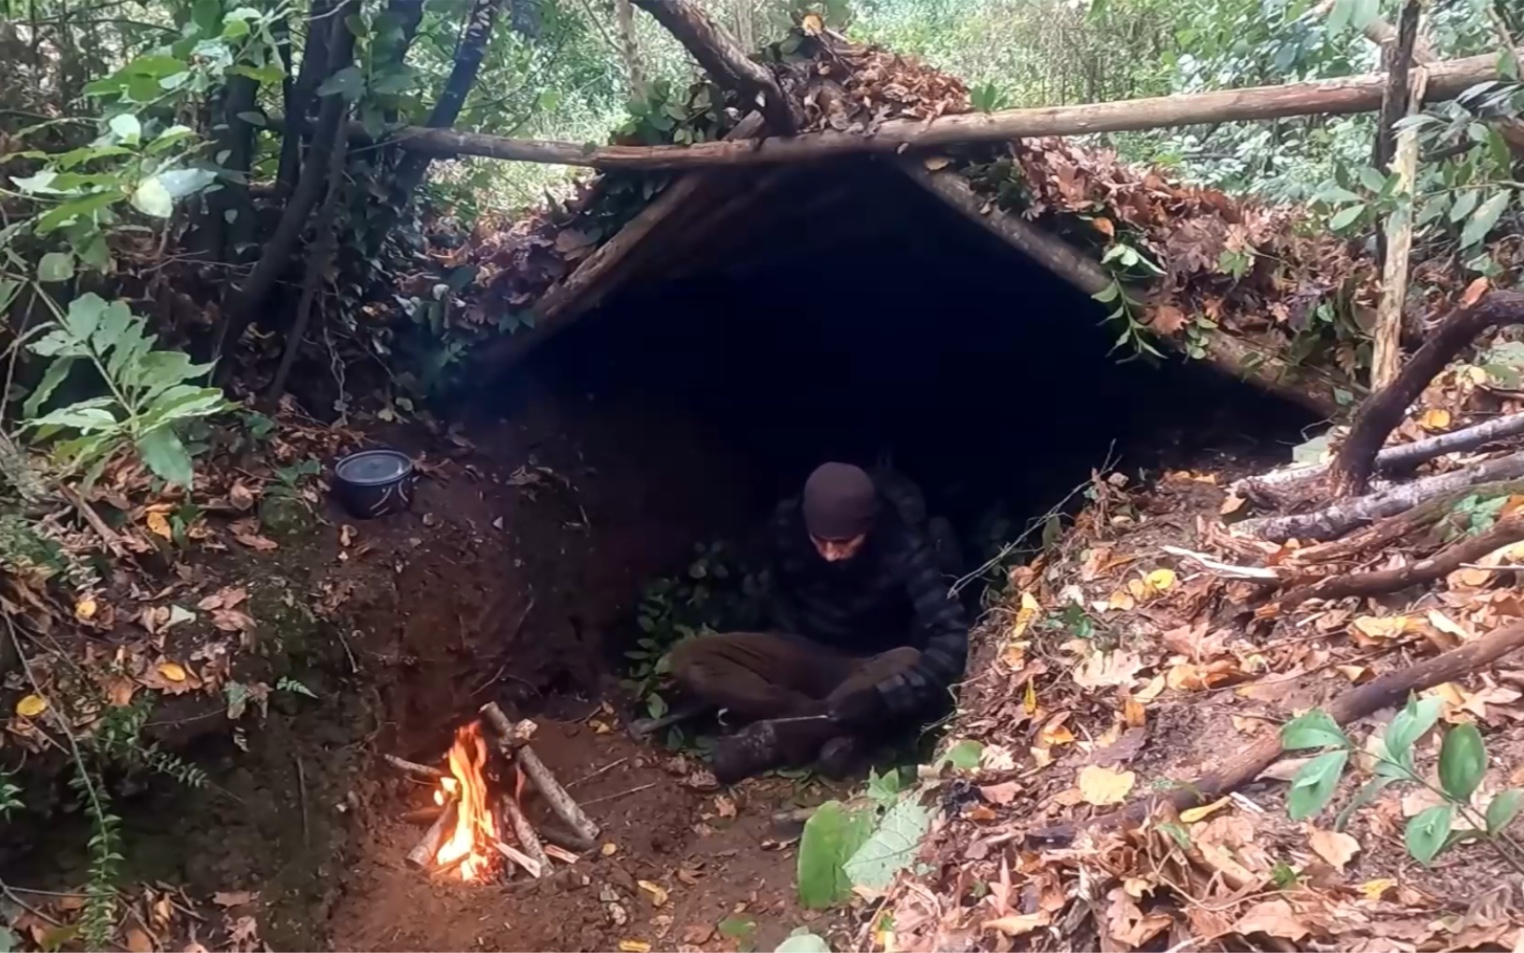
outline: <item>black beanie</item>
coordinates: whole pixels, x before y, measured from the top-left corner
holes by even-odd
[[[829,540],[845,540],[864,534],[871,528],[877,508],[877,497],[873,481],[865,471],[854,465],[833,462],[821,465],[807,479],[804,490],[802,507],[806,527],[813,537]]]

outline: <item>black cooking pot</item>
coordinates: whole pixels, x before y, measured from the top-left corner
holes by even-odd
[[[368,519],[405,511],[411,504],[415,479],[414,468],[409,456],[387,447],[362,451],[342,458],[334,466],[334,490],[346,510],[357,519]]]

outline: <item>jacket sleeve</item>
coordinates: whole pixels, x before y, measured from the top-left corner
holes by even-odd
[[[897,568],[917,616],[917,624],[926,637],[917,666],[879,683],[878,689],[887,708],[894,714],[912,715],[930,708],[945,699],[952,686],[964,674],[968,649],[968,626],[961,603],[949,593],[949,587],[937,569],[928,546],[917,534],[910,533]]]

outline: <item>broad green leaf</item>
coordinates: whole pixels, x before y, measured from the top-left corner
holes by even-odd
[[[168,218],[173,212],[173,197],[157,175],[144,178],[139,184],[131,199],[132,204],[145,214],[160,218]]]
[[[1295,750],[1326,747],[1333,745],[1348,747],[1349,741],[1336,722],[1322,709],[1312,709],[1284,725],[1281,731],[1282,747],[1287,750]]]
[[[1477,189],[1470,189],[1459,193],[1449,214],[1450,223],[1458,223],[1469,216],[1474,210],[1481,198],[1481,191]]]
[[[76,339],[63,328],[57,328],[44,335],[39,339],[28,343],[27,347],[29,351],[43,357],[79,357],[88,356],[88,350],[84,344]]]
[[[138,117],[130,113],[120,113],[109,120],[108,125],[111,130],[120,140],[129,144],[136,144],[140,141],[142,134],[142,127]]]
[[[28,396],[23,405],[23,415],[28,418],[35,417],[60,384],[67,378],[76,358],[66,356],[57,358],[49,364],[37,386]]]
[[[890,808],[871,837],[854,853],[843,868],[853,885],[880,890],[887,888],[899,872],[911,863],[931,821],[931,813],[913,797],[906,797]]]
[[[1502,832],[1517,818],[1524,806],[1524,790],[1510,788],[1499,792],[1491,799],[1484,816],[1488,835],[1496,835]]]
[[[149,54],[136,58],[125,66],[121,73],[137,76],[143,76],[159,79],[188,71],[187,63],[173,56],[158,54]]]
[[[972,771],[978,768],[983,751],[983,744],[975,740],[967,739],[957,742],[944,751],[937,761],[934,767],[939,770],[945,764],[951,764],[956,770],[965,771]]]
[[[358,100],[363,93],[365,86],[364,76],[356,66],[348,66],[327,78],[320,86],[318,92],[319,96],[340,95],[351,101]]]
[[[135,320],[125,301],[117,300],[105,306],[99,314],[96,325],[90,334],[90,344],[97,354],[106,354],[114,348],[130,324]]]
[[[1477,726],[1468,723],[1455,726],[1445,733],[1441,747],[1438,769],[1441,786],[1448,797],[1462,803],[1467,802],[1483,778],[1487,765],[1487,755],[1484,742]]]
[[[195,131],[186,125],[174,125],[167,128],[162,132],[147,146],[146,151],[155,154],[171,147],[176,143],[196,135]]]
[[[1498,192],[1486,200],[1473,214],[1462,231],[1460,242],[1463,249],[1482,242],[1495,225],[1510,202],[1513,194],[1511,190],[1504,189]]]
[[[27,426],[39,428],[44,427],[59,427],[70,428],[87,433],[96,432],[116,427],[117,417],[103,405],[85,406],[74,404],[53,411],[43,416],[26,422]]]
[[[1412,760],[1412,746],[1433,727],[1440,715],[1444,703],[1438,696],[1419,699],[1413,696],[1408,702],[1404,709],[1395,716],[1384,734],[1385,745],[1392,758],[1401,764],[1411,766]]]
[[[66,281],[72,278],[75,272],[75,259],[71,252],[49,252],[40,258],[37,268],[38,279],[43,282],[59,282]]]
[[[66,202],[51,209],[39,217],[35,229],[37,234],[47,234],[64,225],[77,217],[90,215],[99,210],[113,204],[122,197],[120,193],[108,191],[93,194]]]
[[[867,840],[873,831],[873,815],[871,811],[849,811],[840,801],[831,800],[820,806],[805,824],[799,846],[797,862],[797,876],[800,903],[807,908],[824,909],[850,897],[852,882],[844,870],[845,864]]]
[[[1450,803],[1426,809],[1409,820],[1405,832],[1405,842],[1410,855],[1426,866],[1435,858],[1448,839],[1456,807]]]
[[[1371,191],[1380,194],[1385,188],[1388,181],[1388,176],[1371,166],[1365,166],[1359,170],[1359,178],[1362,185]]]
[[[776,948],[775,953],[831,953],[829,945],[820,937],[810,932],[804,932],[792,935]]]
[[[1343,208],[1330,219],[1329,226],[1333,230],[1338,231],[1348,227],[1358,220],[1365,209],[1364,205],[1357,204]]]
[[[1326,805],[1336,790],[1349,756],[1348,749],[1321,754],[1300,768],[1293,778],[1288,795],[1288,813],[1292,820],[1305,820],[1318,814]]]
[[[58,173],[46,169],[29,176],[14,176],[10,179],[16,187],[24,192],[36,194],[57,194],[58,190],[52,187],[52,183],[58,178]]]
[[[90,339],[99,326],[109,307],[105,300],[93,292],[89,292],[71,301],[63,320],[63,325],[75,339],[82,342]]]
[[[883,774],[879,774],[871,768],[866,793],[868,798],[881,806],[886,806],[894,803],[903,789],[903,784],[900,772],[896,769],[892,768]]]
[[[191,457],[178,437],[168,426],[146,433],[136,441],[136,448],[143,461],[153,473],[165,481],[188,489],[193,484],[193,471]]]

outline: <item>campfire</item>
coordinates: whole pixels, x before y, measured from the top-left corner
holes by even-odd
[[[530,720],[511,722],[494,702],[482,707],[479,718],[457,728],[445,770],[387,755],[386,760],[396,769],[432,784],[434,806],[408,815],[431,826],[406,858],[410,866],[433,875],[472,883],[512,877],[517,868],[537,879],[548,873],[552,859],[568,864],[595,846],[599,830],[528,744],[537,726]],[[537,829],[524,812],[524,796],[531,790],[538,793],[565,829],[547,824]]]

